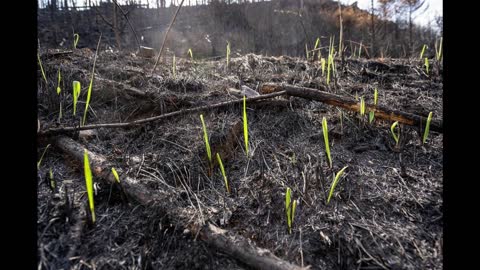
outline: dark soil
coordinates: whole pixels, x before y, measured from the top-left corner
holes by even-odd
[[[357,113],[344,111],[322,103],[293,97],[280,97],[248,106],[250,158],[246,157],[242,131],[230,148],[225,148],[223,162],[233,193],[226,195],[223,179],[217,166],[212,176],[208,176],[205,148],[199,114],[190,114],[126,129],[96,129],[91,137],[73,136],[88,149],[104,155],[126,175],[148,183],[149,188],[167,198],[161,206],[145,207],[123,200],[119,190],[96,179],[95,210],[98,222],[93,226],[85,225],[87,198],[82,164],[78,164],[53,146],[47,150],[38,171],[38,269],[249,269],[245,265],[195,239],[185,229],[189,224],[207,221],[249,239],[259,247],[268,249],[280,258],[298,265],[310,265],[312,269],[442,269],[443,231],[442,193],[443,187],[443,135],[432,131],[424,146],[421,142],[421,136],[415,127],[402,126],[400,150],[395,147],[388,122],[376,120],[371,124]],[[117,82],[149,93],[148,97],[134,97],[95,78],[87,124],[125,122],[188,108],[236,99],[226,91],[244,84],[254,89],[264,82],[285,83],[314,88],[327,84],[319,63],[296,58],[249,55],[232,59],[227,71],[225,61],[192,61],[177,58],[176,75],[172,73],[172,59],[168,58],[158,66],[154,76],[148,77],[155,61],[130,54],[102,50],[98,56],[95,76]],[[372,103],[374,87],[378,88],[380,105],[424,116],[433,111],[433,119],[443,119],[443,79],[438,74],[438,66],[432,64],[430,77],[426,75],[421,61],[404,59],[346,59],[343,66],[336,61],[338,73],[329,90],[342,96],[361,97]],[[38,111],[42,130],[52,127],[77,125],[83,114],[94,54],[87,48],[68,54],[56,55],[43,53],[42,62],[49,82],[47,87],[39,71],[38,92]],[[242,116],[241,104],[203,112],[213,149],[225,139]],[[285,210],[285,189],[291,187],[293,199],[299,199],[291,235],[287,230]],[[333,167],[329,168],[325,153],[321,121],[324,116],[328,121]],[[72,83],[76,79],[83,85],[75,118],[72,114]],[[334,173],[348,165],[328,205],[326,199]],[[39,136],[39,159],[50,140]],[[52,191],[48,173],[51,168],[58,187]],[[60,96],[56,94],[58,68],[62,75]],[[178,213],[174,218],[164,209],[175,208]],[[60,100],[63,108],[62,118],[58,120]]]

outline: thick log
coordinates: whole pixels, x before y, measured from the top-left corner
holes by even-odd
[[[360,103],[354,99],[326,92],[326,89],[322,89],[323,91],[311,88],[293,86],[291,85],[282,85],[271,83],[264,83],[261,88],[261,93],[273,93],[281,91],[286,91],[287,95],[313,100],[320,101],[327,104],[358,112],[360,111]],[[416,126],[423,130],[427,119],[428,118],[417,115],[397,110],[393,110],[384,106],[375,105],[366,103],[365,108],[366,113],[373,110],[375,113],[375,118],[391,121],[397,121],[400,123],[412,126]],[[443,133],[443,122],[441,121],[432,120],[430,126],[430,130]]]
[[[203,241],[216,250],[226,254],[239,261],[256,269],[279,270],[300,270],[309,268],[302,268],[278,258],[269,250],[259,248],[243,237],[219,228],[211,223],[203,226],[195,225],[188,226],[190,232],[193,237],[199,236],[199,239]],[[126,177],[122,177],[120,183],[124,192],[132,199],[143,205],[147,206],[162,202],[162,200],[155,198],[148,188],[132,178]],[[112,164],[102,155],[87,150],[93,174],[98,178],[109,184],[117,183],[111,171]],[[84,146],[68,137],[62,136],[58,136],[54,143],[57,147],[70,156],[74,158],[79,164],[83,164]],[[163,211],[174,217],[178,214],[174,207],[164,207]],[[119,173],[122,171],[118,168],[116,168]],[[179,224],[182,227],[186,228],[186,226]]]

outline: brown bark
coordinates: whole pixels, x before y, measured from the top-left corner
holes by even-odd
[[[287,95],[299,97],[319,101],[331,105],[358,112],[360,111],[360,103],[352,98],[344,97],[338,95],[315,89],[288,85],[281,85],[270,83],[266,83],[260,88],[260,93],[272,93],[280,91],[286,91]],[[365,103],[365,112],[374,111],[375,113],[375,118],[391,121],[397,121],[400,123],[412,126],[417,126],[423,129],[426,122],[426,117],[421,116],[397,110],[393,110],[384,106],[377,106]],[[443,121],[436,121],[432,120],[430,126],[430,130],[443,133]]]
[[[268,250],[259,248],[243,237],[219,228],[211,224],[203,226],[195,225],[188,226],[193,237],[199,235],[199,239],[205,242],[213,248],[230,256],[235,259],[256,269],[281,270],[294,270],[309,269],[296,266],[277,257]],[[145,206],[151,205],[156,202],[160,202],[161,200],[156,199],[146,186],[144,186],[135,179],[127,177],[122,177],[120,183],[125,193],[132,199]],[[102,155],[87,150],[92,171],[95,176],[108,183],[112,184],[117,183],[111,171],[112,164]],[[64,152],[74,158],[79,164],[83,164],[84,146],[70,138],[63,136],[58,136],[55,141],[55,145]],[[174,217],[177,212],[174,208],[170,208],[166,207],[165,212]],[[121,170],[116,168],[119,173],[121,174]]]

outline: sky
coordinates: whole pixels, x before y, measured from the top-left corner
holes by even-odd
[[[435,16],[439,15],[443,15],[443,0],[426,0],[424,6],[428,4],[429,5],[428,10],[420,16],[414,17],[414,23],[425,26],[426,26],[430,20],[433,26],[435,24],[434,21]],[[362,9],[370,9],[371,4],[371,0],[341,0],[341,3],[349,5],[357,1],[358,3],[358,7]],[[374,1],[374,5],[377,4],[377,1]]]

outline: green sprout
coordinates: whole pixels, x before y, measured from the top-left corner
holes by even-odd
[[[76,115],[76,107],[81,90],[81,85],[79,81],[73,81],[73,115]]]
[[[316,50],[317,52],[317,48],[318,50],[317,56],[318,54],[318,60],[321,60],[321,52],[319,48],[320,42],[320,38],[317,38],[315,43],[314,50],[314,54]],[[314,59],[314,56],[313,57]]]
[[[45,73],[43,67],[41,60],[40,55],[41,54],[37,53],[37,56],[39,64],[41,70],[42,76],[46,84],[48,85],[48,84]]]
[[[245,144],[246,154],[248,158],[248,125],[246,109],[246,98],[247,97],[243,96],[243,124],[244,136]]]
[[[425,64],[426,72],[428,75],[429,71],[429,61],[427,57],[425,59]]]
[[[86,103],[82,124],[82,126],[85,125],[85,122],[89,105],[91,97],[91,93],[92,89],[94,76],[95,66],[99,49],[100,41],[101,41],[102,33],[99,38],[99,40],[97,44],[97,49],[95,55],[94,60],[91,77],[90,83],[88,89]]]
[[[353,58],[355,58],[357,49],[356,45],[353,49]]]
[[[398,125],[398,121],[397,121],[392,124],[390,129],[393,137],[396,143],[396,145],[398,145],[399,139],[400,134],[399,133],[400,131],[398,130],[396,135],[394,131],[394,130]]]
[[[228,69],[230,58],[230,52],[231,54],[230,47],[230,42],[227,41],[226,57],[226,66]]]
[[[48,144],[44,150],[41,156],[39,161],[37,163],[37,169],[39,169],[43,158],[47,150],[50,146],[50,144]]]
[[[374,119],[374,111],[370,111],[369,114],[369,123],[372,123]]]
[[[201,114],[200,117],[202,123],[204,139],[205,142],[208,159],[211,165],[212,162],[211,151],[209,142],[208,135],[206,127],[203,116],[203,114]]]
[[[375,86],[374,93],[374,104],[376,107],[378,100],[378,92],[376,87]]]
[[[76,50],[77,46],[79,39],[79,34],[75,33],[74,36],[74,47]]]
[[[188,53],[189,54],[192,61],[193,61],[193,53],[191,48],[189,48]]]
[[[220,153],[216,153],[217,160],[219,164],[223,178],[224,178],[225,185],[226,187],[227,193],[230,193],[230,189],[227,177],[226,176],[225,170],[223,164],[223,163],[219,154]]]
[[[441,59],[442,55],[442,41],[443,37],[440,37],[439,44],[438,46],[436,41],[435,43],[436,57],[437,61],[439,61]]]
[[[330,71],[332,68],[333,62],[334,44],[334,37],[330,37],[329,53],[328,57],[327,70],[327,85],[329,85],[330,81]]]
[[[325,65],[326,63],[325,58],[322,58],[320,59],[321,63],[322,76],[324,76],[325,69]]]
[[[346,166],[340,170],[336,175],[334,173],[334,179],[331,186],[327,201],[327,205],[328,204],[333,194],[335,188],[338,183],[340,178],[344,171],[348,166]]]
[[[52,169],[50,167],[49,171],[50,185],[50,186],[53,192],[54,191],[56,190],[56,182],[54,178]]]
[[[420,55],[420,59],[423,59],[423,56],[426,48],[427,48],[429,47],[425,44],[424,44]]]
[[[113,174],[116,181],[120,184],[120,181],[119,176],[117,172],[114,167],[111,168],[112,174]]]
[[[87,193],[88,197],[90,212],[91,210],[92,223],[95,223],[94,199],[93,196],[93,180],[92,173],[90,167],[88,155],[88,153],[86,149],[84,149],[84,172],[85,176]]]
[[[287,187],[285,199],[285,203],[287,220],[287,224],[290,235],[291,234],[295,211],[297,205],[297,201],[295,200],[294,199],[292,204],[291,195],[291,189]]]
[[[308,61],[310,57],[309,56],[308,44],[306,42],[305,47],[306,53],[306,57],[307,61]]]
[[[365,102],[363,96],[360,99],[360,115],[363,116],[365,115]]]
[[[176,78],[176,59],[175,54],[173,57],[172,70],[174,78]]]
[[[60,95],[61,91],[60,85],[61,81],[61,76],[60,67],[58,70],[58,79],[57,90],[56,88],[57,92],[57,95]]]
[[[423,144],[425,143],[427,138],[429,134],[430,125],[432,118],[433,113],[431,111],[428,116],[425,129],[422,142]]]
[[[324,116],[322,120],[323,136],[324,134],[325,149],[329,162],[330,169],[332,166],[332,162],[330,152],[328,136],[328,130],[327,121],[325,117]]]

